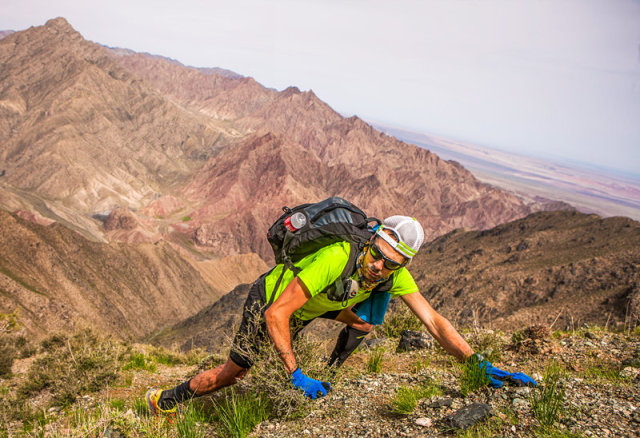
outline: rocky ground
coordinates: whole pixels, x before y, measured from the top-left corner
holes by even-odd
[[[512,333],[485,331],[470,332],[463,334],[477,351],[482,351],[501,369],[526,372],[539,382],[538,388],[506,386],[500,389],[482,388],[463,395],[460,384],[463,367],[428,340],[428,348],[397,353],[398,338],[383,338],[355,353],[332,380],[334,387],[327,397],[299,404],[301,415],[288,419],[273,416],[257,425],[249,435],[253,437],[372,437],[499,436],[526,437],[637,436],[640,429],[640,331],[614,332],[596,328],[551,333],[545,328]],[[38,422],[27,427],[15,418],[0,428],[0,436],[168,436],[228,436],[216,415],[217,404],[231,395],[229,391],[194,402],[202,412],[195,422],[192,411],[184,410],[170,423],[150,417],[141,399],[147,387],[167,387],[193,375],[200,368],[219,363],[223,356],[210,357],[204,366],[199,358],[172,364],[151,347],[136,344],[133,349],[139,353],[117,372],[118,376],[109,386],[93,393],[85,390],[71,405],[62,407],[51,401],[55,384],[35,395],[28,402],[37,414]],[[564,391],[557,420],[543,428],[533,408],[551,382],[547,372],[555,365],[560,374],[558,387]],[[0,381],[0,391],[8,399],[27,377],[36,358],[15,360],[11,375]],[[414,406],[403,404],[399,394],[418,390]],[[250,394],[256,391],[250,378],[242,385]],[[79,362],[84,360],[77,353],[71,358]],[[468,409],[466,422],[458,418]]]
[[[460,393],[460,366],[451,362],[444,352],[435,349],[385,355],[381,373],[362,373],[367,364],[353,364],[328,397],[316,402],[313,411],[303,420],[291,422],[268,421],[260,425],[252,436],[278,437],[289,436],[345,437],[388,436],[434,437],[446,434],[465,434],[460,430],[455,430],[451,417],[464,408],[477,403],[489,405],[492,413],[467,431],[472,436],[605,436],[637,436],[640,429],[640,392],[638,388],[640,381],[640,340],[639,336],[597,331],[583,331],[573,334],[562,334],[529,343],[538,351],[518,351],[506,348],[512,340],[502,334],[467,335],[473,343],[474,339],[490,339],[494,346],[504,345],[501,360],[493,363],[506,370],[527,372],[544,386],[543,374],[547,365],[555,360],[567,373],[561,384],[565,390],[563,413],[553,427],[543,432],[532,411],[532,399],[541,389],[506,386],[500,389],[483,388],[465,397]],[[442,394],[419,400],[414,411],[408,415],[393,414],[393,399],[402,386],[416,387],[421,385],[437,385]],[[393,350],[394,344],[388,341],[387,346]]]

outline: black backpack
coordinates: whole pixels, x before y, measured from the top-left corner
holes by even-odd
[[[324,291],[332,301],[345,301],[349,299],[349,290],[345,290],[344,283],[355,271],[358,256],[373,234],[374,230],[369,224],[375,222],[378,226],[382,222],[375,218],[369,217],[359,208],[342,198],[338,197],[332,197],[316,203],[299,205],[293,208],[283,207],[284,214],[268,229],[267,238],[274,252],[276,263],[285,265],[274,289],[275,293],[278,288],[285,271],[290,268],[296,275],[300,270],[293,265],[306,256],[313,253],[330,244],[341,241],[347,241],[352,244],[348,261],[341,275],[335,283],[328,286]],[[304,225],[294,231],[287,227],[287,222],[295,213],[302,213],[306,220]]]

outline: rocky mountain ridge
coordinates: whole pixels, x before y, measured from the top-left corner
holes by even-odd
[[[525,218],[482,231],[455,231],[432,241],[422,248],[411,267],[418,272],[417,280],[424,294],[434,306],[449,315],[451,319],[465,326],[479,323],[512,330],[535,324],[553,325],[564,330],[591,324],[619,326],[635,326],[640,319],[640,223],[624,217],[602,218],[575,212],[539,212]]]

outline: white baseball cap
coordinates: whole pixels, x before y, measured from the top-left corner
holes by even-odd
[[[381,227],[375,233],[392,246],[398,252],[408,258],[414,257],[424,241],[424,235],[423,228],[417,220],[407,216],[395,215],[385,219]],[[399,240],[397,242],[384,231],[385,229],[393,232]]]

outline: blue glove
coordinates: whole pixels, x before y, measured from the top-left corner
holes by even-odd
[[[532,378],[525,374],[520,372],[510,373],[499,369],[495,367],[488,361],[483,359],[482,355],[474,354],[473,356],[479,363],[480,368],[484,370],[489,380],[489,386],[496,388],[502,387],[504,382],[508,382],[517,386],[537,386],[537,383]]]
[[[331,390],[331,385],[327,382],[323,382],[310,378],[303,374],[299,367],[292,373],[292,384],[297,388],[304,390],[305,396],[310,397],[315,400],[317,396],[318,392],[320,392],[322,396],[326,396],[327,392]]]

